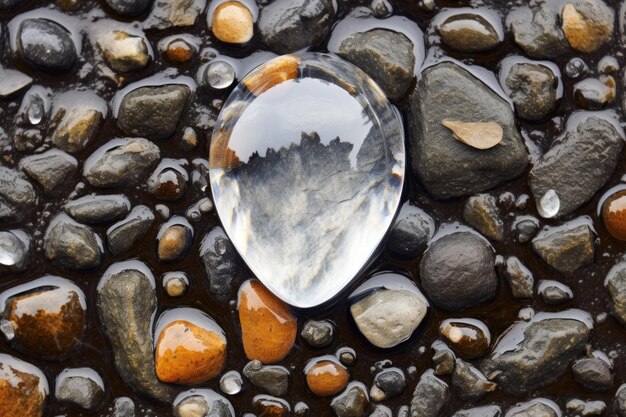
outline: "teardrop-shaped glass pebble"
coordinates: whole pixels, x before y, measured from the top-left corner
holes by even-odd
[[[404,133],[401,118],[376,84],[360,69],[332,55],[316,53],[300,53],[275,58],[256,68],[241,81],[223,106],[213,133],[210,151],[210,179],[216,208],[229,237],[252,271],[276,295],[293,306],[307,308],[322,304],[332,299],[356,276],[373,254],[390,226],[400,201],[405,171]]]

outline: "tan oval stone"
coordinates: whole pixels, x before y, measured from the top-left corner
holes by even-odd
[[[174,261],[180,259],[185,253],[189,245],[190,234],[187,228],[181,225],[173,225],[165,229],[159,239],[158,248],[158,256],[161,261]]]
[[[348,384],[350,376],[346,368],[339,364],[329,360],[321,360],[310,367],[306,372],[306,381],[309,388],[314,394],[321,396],[332,396],[342,391]]]
[[[177,320],[165,326],[159,335],[155,351],[155,360],[156,374],[160,380],[167,383],[190,384],[195,384],[208,381],[220,373],[225,361],[227,343],[223,336],[209,329],[204,328],[184,320]]]
[[[445,119],[441,122],[443,126],[451,130],[454,138],[468,145],[477,149],[484,150],[492,148],[501,142],[503,137],[503,130],[501,126],[494,122],[465,122]]]
[[[244,349],[248,359],[252,360],[256,359],[265,364],[275,363],[283,359],[289,352],[295,341],[297,330],[297,319],[289,310],[288,306],[274,295],[257,281],[249,280],[240,287],[238,297],[238,309]]]
[[[226,43],[239,44],[247,43],[252,38],[254,23],[253,17],[249,9],[244,5],[237,1],[226,1],[218,6],[213,13],[211,25],[211,29],[215,37],[221,41]]]

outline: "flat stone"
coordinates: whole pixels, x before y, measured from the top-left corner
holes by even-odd
[[[77,199],[68,201],[65,205],[64,209],[73,219],[81,223],[94,224],[98,224],[107,223],[127,214],[131,208],[131,204],[127,197],[121,194],[113,195],[100,195],[92,194]]]
[[[167,84],[169,85],[140,87],[133,89],[122,97],[120,102],[117,119],[118,127],[128,135],[137,136],[142,136],[154,139],[165,139],[171,136],[176,129],[179,120],[191,95],[191,90],[187,85],[181,84]]]
[[[418,295],[415,291],[401,290],[381,289],[350,305],[350,312],[361,334],[372,344],[381,348],[390,348],[408,340],[427,314],[428,304],[425,298]]]
[[[239,270],[237,252],[226,234],[221,227],[216,226],[205,236],[200,245],[199,256],[202,261],[207,279],[209,283],[209,290],[212,295],[221,300],[225,300],[234,292],[235,280]]]
[[[443,62],[424,70],[415,90],[411,95],[408,113],[409,141],[413,171],[430,194],[437,198],[450,198],[482,192],[521,175],[526,170],[528,154],[516,127],[512,109],[508,103],[465,69],[451,62]],[[445,119],[467,122],[496,122],[503,130],[502,142],[489,149],[483,150],[474,148],[454,139],[453,132],[441,123]]]
[[[529,185],[537,205],[548,190],[553,190],[559,198],[560,206],[556,216],[564,216],[570,214],[592,198],[596,193],[608,180],[614,171],[623,147],[622,133],[600,113],[590,113],[586,117],[570,118],[565,136],[554,144],[534,165],[529,174]]]
[[[254,360],[247,363],[243,370],[244,376],[254,385],[262,389],[271,395],[280,396],[284,396],[287,392],[289,385],[289,372],[285,367],[270,365],[264,365],[258,360]]]
[[[84,163],[83,176],[93,186],[99,188],[107,188],[141,184],[149,170],[160,158],[160,149],[153,143],[143,138],[112,139],[92,154]]]
[[[16,70],[0,68],[0,98],[8,97],[14,94],[27,87],[32,83],[33,79],[29,76],[21,72]]]
[[[413,258],[419,256],[426,248],[428,243],[434,234],[436,229],[434,219],[424,211],[408,202],[405,202],[402,206],[388,235],[387,248],[394,256],[402,258]]]
[[[502,240],[504,236],[504,225],[499,208],[497,206],[495,197],[488,194],[479,194],[469,198],[464,206],[463,217],[466,223],[474,228],[490,239],[498,241]]]
[[[358,32],[343,41],[339,46],[339,55],[356,65],[373,78],[391,100],[398,100],[406,94],[414,78],[414,70],[416,63],[416,58],[413,52],[413,44],[404,34],[385,29],[376,29],[365,32]]]
[[[55,397],[57,401],[74,404],[86,410],[93,411],[97,410],[104,400],[105,394],[104,385],[101,377],[94,370],[86,368],[69,369],[69,368],[58,374],[55,384]]]
[[[30,18],[22,21],[18,29],[16,44],[18,54],[30,67],[52,73],[62,73],[66,72],[72,68],[78,59],[78,53],[70,32],[64,27],[58,23],[52,20],[41,18]]]
[[[453,49],[464,52],[480,52],[487,51],[496,47],[502,43],[504,31],[501,20],[497,15],[486,12],[481,13],[479,8],[475,12],[468,9],[463,9],[456,11],[451,9],[440,15],[434,17],[433,24],[440,37],[443,44]]]
[[[588,313],[578,310],[569,310],[564,313],[537,313],[530,322],[519,322],[510,327],[499,339],[490,356],[483,360],[480,364],[480,368],[488,378],[498,383],[499,387],[507,392],[518,395],[527,394],[552,383],[559,379],[576,357],[583,352],[591,331],[592,320]]]
[[[410,405],[410,417],[438,417],[443,408],[449,400],[450,394],[448,385],[443,381],[433,375],[431,370],[427,370],[420,378],[413,393]]]
[[[109,249],[113,255],[117,256],[129,252],[139,240],[144,237],[153,224],[155,217],[151,210],[145,206],[141,205],[133,208],[126,218],[112,225],[107,231],[106,235]]]
[[[626,262],[620,262],[611,268],[606,277],[605,284],[611,299],[613,313],[622,324],[626,326]]]
[[[320,44],[328,34],[335,15],[334,7],[331,0],[276,0],[262,8],[257,23],[262,41],[268,46],[270,50],[278,54],[286,54]]]
[[[41,185],[47,195],[52,196],[61,196],[67,189],[62,186],[73,185],[72,179],[75,175],[78,168],[78,161],[73,157],[64,152],[57,149],[52,149],[42,153],[29,156],[22,159],[19,165],[21,170],[34,180]]]
[[[59,266],[74,270],[85,270],[97,267],[101,264],[103,253],[103,247],[101,239],[90,227],[76,222],[63,213],[52,219],[46,231],[44,239],[44,247],[46,259]]]
[[[157,29],[161,30],[170,28],[181,27],[188,27],[194,25],[199,15],[203,12],[206,7],[206,0],[155,0],[150,14],[143,24],[144,29]]]
[[[572,273],[583,266],[593,262],[595,253],[595,238],[593,232],[587,224],[578,224],[570,222],[558,227],[545,229],[536,236],[532,241],[532,248],[546,263],[561,273]]]
[[[159,381],[156,375],[153,347],[152,323],[157,306],[157,302],[154,279],[146,265],[138,261],[128,261],[111,265],[100,280],[97,289],[97,309],[101,324],[110,343],[114,358],[114,363],[118,373],[129,387],[152,398],[162,401],[171,401],[173,397],[173,389]]]
[[[37,202],[37,196],[31,183],[27,181],[22,173],[12,169],[0,166],[0,222],[19,222],[35,209]]]

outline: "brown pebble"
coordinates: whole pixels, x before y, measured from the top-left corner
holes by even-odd
[[[486,326],[481,321],[470,319],[447,319],[442,322],[439,328],[439,332],[443,336],[454,352],[462,358],[469,359],[481,356],[485,353],[489,347],[490,341],[490,335]]]
[[[309,389],[315,394],[319,396],[332,396],[342,391],[348,384],[350,376],[346,368],[339,364],[329,360],[321,360],[308,367],[306,371],[306,381]]]
[[[237,1],[226,1],[218,6],[213,13],[211,25],[211,29],[215,37],[221,41],[226,43],[237,44],[245,44],[253,37],[254,20],[250,10],[244,5]]]
[[[209,329],[201,327],[184,320],[177,320],[164,327],[159,336],[155,351],[155,363],[157,376],[162,381],[167,383],[194,384],[205,382],[217,376],[222,370],[226,356],[226,341],[223,336]]]
[[[253,400],[253,407],[256,415],[266,417],[283,417],[288,416],[291,410],[287,402],[279,398],[267,395],[256,395]]]
[[[250,360],[256,359],[265,364],[275,363],[283,359],[289,352],[294,344],[297,332],[297,319],[289,310],[286,304],[279,299],[256,280],[248,280],[240,287],[238,295],[238,305],[239,319],[241,327],[243,344],[246,355]]]
[[[622,190],[609,197],[604,203],[602,209],[602,216],[603,222],[608,232],[615,238],[621,240],[626,240],[626,190]]]
[[[440,123],[453,132],[453,137],[463,143],[477,149],[484,150],[492,148],[501,142],[503,137],[503,129],[498,123],[492,122],[465,122],[445,119]]]
[[[150,179],[148,187],[150,192],[154,195],[155,198],[165,201],[175,201],[182,198],[187,189],[187,183],[182,173],[175,169],[167,168],[155,175]]]
[[[297,78],[298,74],[299,63],[297,58],[291,55],[285,55],[273,59],[264,65],[262,70],[260,69],[253,71],[244,78],[243,82],[252,93],[257,96],[277,85],[283,82]]]
[[[182,63],[188,62],[194,55],[196,51],[194,46],[189,43],[183,39],[178,38],[173,40],[168,44],[165,52],[168,59],[173,62]]]
[[[16,349],[32,355],[44,357],[54,357],[61,356],[69,352],[81,339],[85,325],[85,311],[81,304],[79,295],[75,291],[64,288],[55,288],[30,293],[13,298],[8,304],[5,314],[13,329],[14,335],[12,342]]]
[[[167,227],[162,233],[159,239],[158,246],[158,256],[161,261],[175,261],[181,259],[186,254],[191,242],[191,233],[189,229],[182,225],[175,224]]]
[[[0,417],[42,417],[44,413],[47,387],[47,381],[40,379],[45,378],[39,369],[37,373],[33,372],[34,366],[6,354],[0,354]]]

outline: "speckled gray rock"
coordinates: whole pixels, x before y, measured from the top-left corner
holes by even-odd
[[[556,270],[562,273],[572,273],[583,266],[593,262],[595,251],[594,240],[595,240],[593,232],[587,224],[578,224],[574,221],[557,227],[544,229],[532,240],[532,248],[545,262]]]
[[[456,356],[452,350],[441,340],[437,340],[432,344],[433,354],[432,360],[434,367],[434,375],[440,376],[445,375],[450,375],[454,371]]]
[[[322,348],[331,344],[333,340],[335,331],[333,324],[331,322],[324,320],[319,321],[313,320],[307,320],[304,325],[301,332],[301,337],[306,341],[309,346],[316,348]]]
[[[402,206],[393,226],[390,231],[387,242],[387,248],[394,256],[402,258],[414,258],[421,254],[426,248],[429,241],[435,233],[435,222],[433,218],[421,209],[407,202],[402,205]]]
[[[552,280],[543,280],[539,282],[537,293],[541,296],[544,303],[551,305],[557,305],[565,303],[569,301],[573,298],[573,292],[568,286],[560,282]]]
[[[555,190],[561,204],[556,216],[564,216],[573,212],[593,197],[596,193],[608,180],[614,171],[620,156],[623,146],[623,138],[614,125],[604,118],[600,112],[597,116],[591,113],[587,116],[570,118],[566,135],[562,140],[556,142],[535,164],[529,174],[529,185],[537,205],[548,190]]]
[[[325,39],[328,34],[335,15],[334,7],[332,0],[276,0],[261,9],[258,21],[259,32],[262,40],[274,53],[284,54],[317,45]]]
[[[106,235],[109,249],[113,255],[120,255],[129,251],[133,248],[134,244],[140,240],[145,235],[152,225],[155,219],[154,215],[148,207],[141,205],[133,208],[126,218],[112,225],[107,231]]]
[[[599,358],[593,357],[579,359],[573,364],[572,369],[574,380],[590,391],[606,391],[613,387],[613,376],[611,368],[607,362]]]
[[[433,20],[433,24],[438,34],[440,35],[442,43],[453,49],[464,52],[480,52],[487,51],[496,47],[502,43],[504,31],[502,27],[502,23],[499,17],[496,13],[486,13],[472,12],[467,9],[460,11],[454,11],[454,9],[448,9],[444,15],[436,16]]]
[[[58,196],[62,194],[65,187],[73,185],[72,177],[74,177],[78,167],[78,161],[73,157],[64,152],[57,149],[50,149],[48,151],[26,157],[21,160],[19,165],[21,170],[34,180],[41,185],[47,195],[52,196]]]
[[[37,198],[33,185],[27,181],[23,174],[15,170],[0,166],[0,223],[15,222],[20,221],[36,208]]]
[[[97,308],[100,321],[111,344],[116,369],[126,384],[135,390],[152,398],[162,401],[172,401],[174,389],[160,382],[156,376],[153,349],[152,323],[157,306],[157,302],[154,279],[146,265],[138,261],[129,261],[112,265],[104,274],[97,287]]]
[[[48,19],[38,18],[30,18],[22,21],[17,31],[16,42],[17,53],[30,67],[52,73],[62,73],[67,71],[73,67],[78,58],[76,47],[69,31],[57,22]]]
[[[495,383],[488,381],[482,373],[477,369],[460,359],[456,359],[455,367],[452,376],[452,386],[461,399],[468,401],[475,401],[485,396],[486,394],[495,390],[497,386]]]
[[[438,307],[448,311],[457,311],[475,306],[495,298],[498,282],[495,270],[495,257],[492,249],[484,239],[470,232],[456,232],[434,241],[424,255],[420,264],[420,279],[423,288],[430,300]]]
[[[161,30],[176,27],[186,27],[194,25],[199,15],[203,12],[206,7],[206,0],[155,0],[149,16],[144,22],[144,29],[157,29]]]
[[[289,371],[285,368],[281,366],[269,365],[264,365],[258,360],[251,360],[243,369],[243,374],[252,384],[264,390],[271,395],[279,396],[283,396],[286,394],[289,387]]]
[[[450,394],[448,385],[444,382],[432,374],[432,371],[428,370],[421,377],[414,391],[410,406],[410,417],[437,417],[446,403],[448,402]]]
[[[507,102],[467,70],[452,62],[444,62],[428,68],[422,72],[422,76],[411,96],[407,115],[409,131],[409,150],[412,157],[412,168],[428,192],[437,198],[450,198],[482,192],[519,176],[524,172],[528,163],[528,155],[516,126],[512,108]],[[475,149],[455,139],[451,131],[442,124],[443,119],[448,120],[470,122],[495,122],[503,128],[503,139],[498,145],[486,150]]]
[[[533,121],[542,120],[551,114],[556,108],[559,83],[557,78],[561,74],[555,74],[552,68],[539,62],[530,60],[520,57],[509,57],[501,62],[500,82],[503,88],[510,97],[514,103],[516,112],[521,118]]]
[[[136,417],[135,410],[135,405],[131,398],[125,397],[119,397],[115,399],[113,407],[113,412],[112,417]]]
[[[367,393],[361,385],[357,384],[350,384],[344,392],[332,400],[331,405],[337,416],[338,417],[362,417],[369,402]]]
[[[103,246],[100,237],[88,226],[77,223],[64,213],[52,219],[45,234],[44,241],[44,248],[46,259],[59,266],[75,270],[84,270],[94,268],[100,265],[103,254]]]
[[[398,100],[406,94],[414,78],[415,56],[413,52],[413,44],[404,34],[385,29],[376,29],[365,32],[358,32],[343,41],[339,46],[339,55],[356,65],[373,78],[391,100]]]
[[[537,400],[533,400],[518,405],[510,409],[505,415],[505,417],[557,417],[561,415],[560,410],[553,408],[557,405],[555,404],[552,406]]]
[[[148,7],[152,2],[152,0],[105,0],[106,4],[117,13],[122,15],[129,16],[136,16],[141,14],[146,11]]]
[[[618,389],[615,395],[614,405],[614,409],[617,414],[621,417],[626,417],[626,384],[622,384]]]
[[[89,224],[100,224],[112,221],[128,213],[131,207],[130,202],[126,196],[120,194],[114,195],[100,195],[92,194],[73,200],[67,202],[64,208],[67,213],[76,221]]]
[[[569,314],[565,316],[558,313],[537,313],[530,322],[519,322],[510,327],[504,335],[500,337],[490,356],[483,360],[480,364],[480,368],[490,380],[495,380],[502,389],[513,394],[527,394],[558,380],[575,358],[584,351],[591,329],[592,319],[588,314],[579,310],[569,310]]]
[[[125,139],[113,139],[94,152],[85,162],[83,172],[85,179],[93,186],[99,188],[106,188],[133,185],[141,185],[144,178],[151,168],[160,159],[160,149],[154,143],[142,138],[127,138]]]
[[[55,391],[55,396],[58,401],[71,403],[77,405],[86,410],[94,411],[101,405],[105,395],[104,389],[98,382],[102,383],[101,378],[97,381],[87,376],[89,374],[75,374],[71,372],[73,370],[66,370],[57,377]]]
[[[400,395],[404,390],[406,386],[406,379],[403,371],[398,368],[389,368],[383,370],[374,376],[374,386],[383,393],[382,399],[386,400]]]
[[[494,196],[487,194],[479,194],[469,198],[464,206],[463,217],[466,223],[473,227],[486,237],[498,241],[502,240],[504,235],[504,224],[502,220],[501,215]]]
[[[496,405],[490,405],[486,406],[478,407],[468,409],[460,410],[453,414],[452,417],[500,417],[502,414],[501,408]]]
[[[239,270],[237,259],[238,257],[236,250],[227,236],[220,227],[214,227],[204,238],[201,243],[199,254],[203,264],[209,284],[209,291],[217,298],[223,300],[227,299],[233,292],[235,283],[235,279]]]
[[[570,415],[574,415],[587,417],[598,416],[602,415],[606,409],[606,402],[598,400],[594,401],[586,401],[576,398],[569,400],[566,404],[566,408]]]
[[[504,277],[511,289],[511,292],[514,298],[533,298],[534,278],[532,273],[517,257],[511,256],[505,259],[503,264],[499,267],[500,275]]]
[[[140,87],[133,90],[124,95],[121,99],[117,117],[117,122],[120,129],[130,136],[141,136],[157,139],[165,139],[171,136],[176,129],[179,120],[191,95],[191,90],[187,85],[181,84],[168,84],[170,85]]]
[[[613,313],[622,324],[626,326],[626,262],[620,262],[611,268],[606,277],[605,284],[610,296],[612,304],[612,309]]]
[[[559,18],[560,10],[559,3],[554,1],[546,1],[544,2],[535,2],[530,5],[525,5],[513,8],[506,17],[506,24],[513,33],[515,41],[529,56],[536,58],[543,58],[552,59],[571,51],[570,47],[564,35],[559,26]]]

